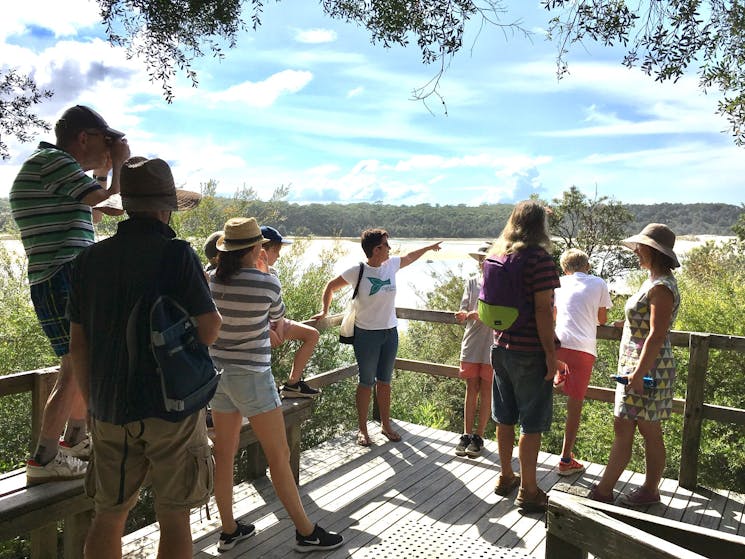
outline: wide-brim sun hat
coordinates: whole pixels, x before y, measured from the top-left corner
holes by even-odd
[[[261,230],[255,218],[238,217],[229,219],[225,224],[224,229],[224,234],[217,240],[216,245],[217,250],[224,252],[229,252],[251,247],[268,242],[270,241],[262,236]]]
[[[673,267],[679,267],[680,263],[673,249],[675,243],[676,237],[673,231],[665,224],[654,223],[650,223],[638,234],[622,240],[621,244],[634,251],[636,244],[643,244],[652,248],[672,259]]]
[[[206,257],[210,259],[217,257],[218,251],[216,245],[217,241],[225,234],[223,230],[212,233],[207,239],[203,247],[204,252]]]
[[[195,208],[201,199],[201,194],[199,193],[176,188],[173,176],[169,164],[160,158],[148,159],[144,157],[136,156],[129,159],[122,164],[120,179],[120,190],[123,209],[131,211],[181,211]]]
[[[492,242],[487,241],[478,248],[476,252],[469,252],[468,255],[477,260],[481,260],[481,259],[485,258],[491,248]]]

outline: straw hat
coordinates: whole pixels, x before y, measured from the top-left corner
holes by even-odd
[[[487,254],[491,247],[492,243],[491,241],[487,241],[478,248],[476,252],[471,252],[467,254],[476,260],[480,260],[486,257]]]
[[[216,243],[217,250],[224,252],[234,251],[255,246],[256,244],[269,242],[262,235],[260,228],[255,218],[238,217],[229,219],[225,224],[224,229],[224,235],[219,238]]]
[[[120,189],[122,205],[125,210],[138,211],[179,211],[186,210],[196,207],[201,199],[201,194],[194,192],[180,189],[176,189],[174,179],[168,163],[161,159],[148,159],[144,157],[136,156],[129,159],[122,164],[120,179]]]
[[[656,223],[650,223],[638,234],[625,239],[621,243],[628,248],[634,250],[636,244],[643,244],[652,248],[669,257],[673,263],[673,267],[680,267],[678,259],[673,250],[676,237],[673,231],[667,225]]]

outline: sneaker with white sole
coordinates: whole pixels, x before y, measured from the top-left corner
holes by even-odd
[[[225,532],[221,532],[218,543],[218,552],[224,552],[232,549],[239,542],[251,536],[255,533],[255,526],[252,524],[244,524],[236,520],[237,528],[232,534],[226,534]]]
[[[320,390],[312,388],[304,381],[300,380],[298,383],[292,384],[286,383],[281,387],[280,392],[281,397],[286,398],[315,398],[320,394]]]
[[[455,456],[466,456],[466,448],[470,445],[471,441],[471,435],[467,434],[461,435],[458,443],[455,448]]]
[[[565,462],[563,458],[559,460],[559,475],[564,476],[568,476],[574,474],[581,473],[585,471],[585,466],[576,460],[572,454],[568,462]]]
[[[89,460],[91,451],[91,441],[90,437],[86,437],[77,444],[75,445],[71,445],[63,440],[59,440],[59,452],[67,456],[77,458],[85,461]]]
[[[484,444],[482,437],[476,434],[471,435],[471,440],[465,451],[468,457],[474,458],[480,455],[482,451]]]
[[[86,475],[87,463],[75,457],[65,455],[58,452],[54,459],[45,465],[41,465],[32,459],[27,461],[26,469],[27,485],[34,485],[48,482],[72,480],[82,478]]]
[[[302,536],[296,529],[296,543],[294,549],[299,552],[307,552],[331,550],[340,547],[343,543],[343,537],[339,534],[328,532],[316,524],[312,533],[308,536]]]

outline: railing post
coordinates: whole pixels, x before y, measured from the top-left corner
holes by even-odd
[[[709,334],[691,333],[689,337],[689,356],[688,377],[684,413],[679,479],[679,486],[691,490],[697,486],[697,472],[700,447],[705,380],[709,357]]]
[[[46,369],[35,372],[32,393],[32,423],[31,438],[29,450],[33,454],[40,434],[44,411],[47,401],[53,389],[59,371],[55,374],[48,373]]]

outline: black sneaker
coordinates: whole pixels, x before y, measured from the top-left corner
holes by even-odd
[[[299,552],[306,552],[330,550],[340,547],[343,543],[343,537],[339,534],[328,532],[316,524],[312,533],[308,536],[302,536],[296,529],[296,543],[294,549]]]
[[[466,456],[466,448],[470,445],[471,441],[471,435],[467,434],[462,434],[459,441],[455,448],[455,454],[458,456]]]
[[[476,434],[471,436],[471,440],[465,451],[465,454],[470,457],[476,457],[480,455],[482,451],[484,444],[482,437]]]
[[[284,383],[280,390],[280,395],[285,398],[315,398],[320,394],[320,390],[315,389],[311,387],[305,382],[302,380],[295,384]]]
[[[230,550],[239,542],[251,536],[255,533],[255,526],[252,524],[243,524],[239,521],[237,521],[237,527],[234,533],[230,534],[223,532],[220,533],[218,545],[218,552],[224,552]]]

